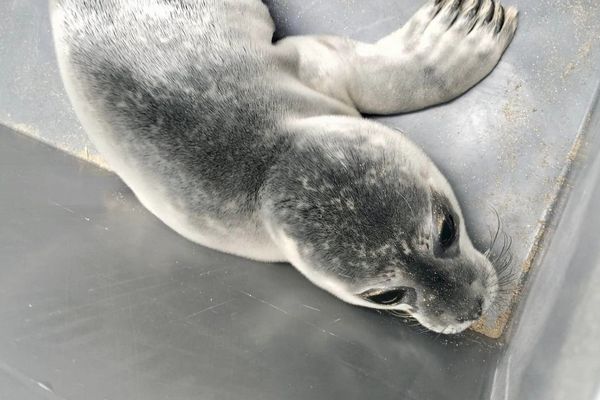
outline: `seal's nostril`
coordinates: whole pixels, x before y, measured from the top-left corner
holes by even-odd
[[[479,319],[483,313],[483,309],[484,299],[481,297],[475,300],[475,304],[473,308],[472,308],[470,312],[465,312],[464,314],[460,315],[456,318],[458,322],[474,321]]]
[[[482,315],[483,311],[483,305],[484,301],[482,297],[479,297],[476,301],[476,305],[473,310],[472,318],[474,319],[478,319]]]

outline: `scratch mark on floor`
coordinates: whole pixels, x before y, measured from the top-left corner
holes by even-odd
[[[53,390],[46,384],[38,381],[37,384],[39,387],[48,392],[51,392],[52,394]]]
[[[249,297],[257,301],[267,305],[300,322],[318,330],[319,331],[324,334],[335,337],[345,342],[350,344],[354,344],[353,342],[343,338],[328,330],[322,328],[314,324],[303,319],[298,318],[292,315],[288,312],[272,304],[267,301],[262,299],[255,296],[250,293],[240,290],[236,290],[236,291]]]
[[[38,389],[38,388],[43,390],[44,397],[51,400],[67,400],[61,396],[57,395],[52,389],[50,384],[41,382],[29,376],[23,372],[4,362],[0,360],[0,372],[12,378],[13,380],[39,394],[41,394]]]
[[[216,308],[224,305],[229,303],[233,301],[235,299],[231,299],[226,301],[210,306],[189,315],[185,317],[185,319],[189,319],[201,314],[207,311],[212,310]]]
[[[92,222],[91,218],[84,215],[79,214],[75,211],[57,202],[53,201],[50,200],[49,203],[53,205],[78,217],[87,222]],[[106,231],[109,231],[109,227],[104,226],[96,224],[95,225],[100,228],[101,228]]]
[[[72,214],[75,214],[75,211],[71,209],[56,202],[52,201],[50,201],[51,204],[68,212]]]
[[[276,310],[285,314],[285,315],[289,315],[290,314],[286,311],[265,300],[258,298],[247,292],[241,291],[239,291],[239,292],[256,300],[271,307]]]
[[[317,308],[307,305],[303,304],[300,304],[304,307],[311,310],[320,312],[321,310]]]

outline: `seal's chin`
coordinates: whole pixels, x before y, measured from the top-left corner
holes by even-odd
[[[444,334],[456,334],[460,333],[469,328],[472,324],[476,322],[474,319],[473,321],[459,322],[446,324],[439,322],[434,321],[430,318],[423,315],[418,312],[410,312],[409,310],[409,314],[418,321],[421,325],[430,330],[437,333]]]

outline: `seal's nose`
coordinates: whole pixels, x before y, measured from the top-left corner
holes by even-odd
[[[456,317],[457,321],[460,322],[474,321],[480,318],[483,312],[483,304],[484,302],[483,297],[478,297],[475,302],[474,307],[469,311],[463,314]]]

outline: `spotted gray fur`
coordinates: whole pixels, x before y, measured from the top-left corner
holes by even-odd
[[[432,162],[401,134],[360,117],[360,112],[389,113],[413,110],[444,102],[463,93],[492,71],[516,30],[516,11],[487,0],[431,0],[402,28],[372,45],[335,37],[292,37],[273,42],[274,25],[264,4],[258,0],[51,0],[52,24],[59,64],[67,92],[86,131],[110,164],[151,212],[190,240],[237,255],[267,261],[290,261],[313,282],[349,303],[376,308],[408,311],[430,329],[451,334],[465,329],[489,307],[497,289],[497,278],[489,261],[471,245],[453,190]]]

